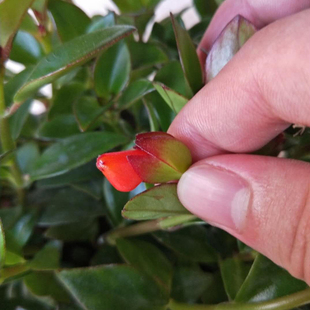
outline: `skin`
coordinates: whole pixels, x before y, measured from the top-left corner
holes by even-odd
[[[286,159],[257,156],[246,154],[262,147],[293,123],[310,126],[310,0],[300,0],[226,0],[216,13],[200,44],[198,54],[203,65],[205,61],[205,54],[201,52],[200,47],[209,50],[219,33],[235,15],[240,14],[251,21],[259,30],[243,47],[220,73],[197,94],[181,111],[172,124],[168,132],[185,143],[189,147],[196,162],[183,176],[178,186],[178,192],[181,202],[193,213],[212,224],[224,229],[250,246],[267,256],[277,264],[287,269],[292,275],[310,283],[310,164]],[[250,190],[250,199],[239,204],[247,204],[248,209],[241,228],[222,225],[219,213],[210,214],[210,210],[206,203],[208,188],[199,189],[194,182],[198,171],[201,178],[209,178],[204,167],[218,167],[231,178],[230,174],[240,177]],[[231,205],[225,201],[221,207],[229,209]]]

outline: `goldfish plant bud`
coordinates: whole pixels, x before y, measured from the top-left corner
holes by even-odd
[[[151,132],[137,135],[136,140],[135,150],[124,151],[104,154],[98,157],[97,162],[97,167],[106,177],[115,188],[120,191],[131,191],[143,181],[149,183],[163,183],[180,179],[181,175],[188,169],[192,162],[191,155],[189,149],[182,143],[169,134],[161,132]]]
[[[244,44],[256,31],[255,26],[249,21],[240,15],[238,15],[233,19],[232,19],[222,31],[218,37],[213,44],[211,49],[207,57],[206,62],[206,82],[208,82],[216,76],[221,70],[232,58],[240,49]]]
[[[149,133],[138,134],[135,141],[136,147],[134,148],[142,150],[151,156],[150,158],[144,157],[143,159],[133,155],[128,156],[128,160],[137,174],[141,177],[142,180],[148,183],[161,183],[180,179],[181,175],[188,169],[192,162],[191,154],[188,148],[182,143],[169,134],[162,132],[151,132]]]
[[[127,192],[132,190],[140,184],[142,180],[136,173],[128,161],[126,156],[133,155],[139,158],[146,156],[148,157],[148,154],[140,150],[130,150],[128,151],[116,152],[108,153],[98,156],[96,164],[98,169],[102,172],[109,181],[116,189],[120,191]]]

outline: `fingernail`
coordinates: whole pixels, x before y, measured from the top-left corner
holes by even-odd
[[[211,223],[216,226],[232,229],[241,232],[245,225],[249,207],[251,194],[251,190],[247,181],[235,173],[222,168],[207,164],[203,164],[192,167],[182,175],[178,185],[178,195],[181,202],[188,210],[204,220]]]

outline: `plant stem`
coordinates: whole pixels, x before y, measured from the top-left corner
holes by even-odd
[[[171,300],[167,308],[167,309],[172,310],[288,310],[310,303],[310,288],[287,296],[267,301],[255,303],[226,303],[215,305],[199,305],[179,303]]]
[[[131,237],[153,232],[159,230],[163,230],[175,227],[196,219],[195,215],[187,214],[185,215],[173,216],[168,218],[146,221],[142,222],[128,226],[116,229],[112,231],[103,237],[108,243],[114,245],[116,241],[116,239],[124,237]]]
[[[14,140],[12,139],[9,122],[9,118],[3,117],[6,108],[5,104],[4,91],[4,79],[5,69],[3,63],[0,66],[0,138],[3,152],[12,151],[16,146]],[[23,180],[21,172],[17,164],[16,157],[13,155],[9,162],[11,170],[17,189],[20,204],[23,200],[23,192],[22,188],[23,184]]]

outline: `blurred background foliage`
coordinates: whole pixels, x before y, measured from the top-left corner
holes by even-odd
[[[0,3],[0,57],[1,61],[0,102],[1,147],[0,158],[0,308],[4,310],[18,309],[33,310],[95,310],[254,309],[310,309],[309,305],[297,308],[296,297],[307,288],[306,284],[292,277],[285,271],[226,233],[186,214],[176,218],[168,215],[162,220],[164,210],[156,210],[148,221],[138,222],[122,218],[121,212],[127,201],[146,188],[144,183],[131,193],[121,193],[112,188],[95,166],[95,160],[98,155],[108,151],[132,148],[135,133],[150,131],[166,131],[176,114],[203,85],[203,75],[195,49],[221,0],[194,0],[193,4],[200,17],[200,23],[185,31],[182,12],[152,25],[150,33],[146,36],[146,29],[154,17],[154,10],[161,0],[113,0],[121,14],[110,12],[104,16],[89,17],[70,0],[5,0]],[[258,152],[267,155],[279,155],[309,161],[309,130],[301,136],[295,136],[297,129],[291,129]],[[15,74],[4,66],[8,58],[25,66],[22,72]],[[40,90],[43,85],[50,85],[53,96],[47,96]],[[148,206],[142,204],[138,218],[145,218]],[[167,209],[177,207],[176,199],[170,198]],[[33,108],[39,106],[42,113]]]

